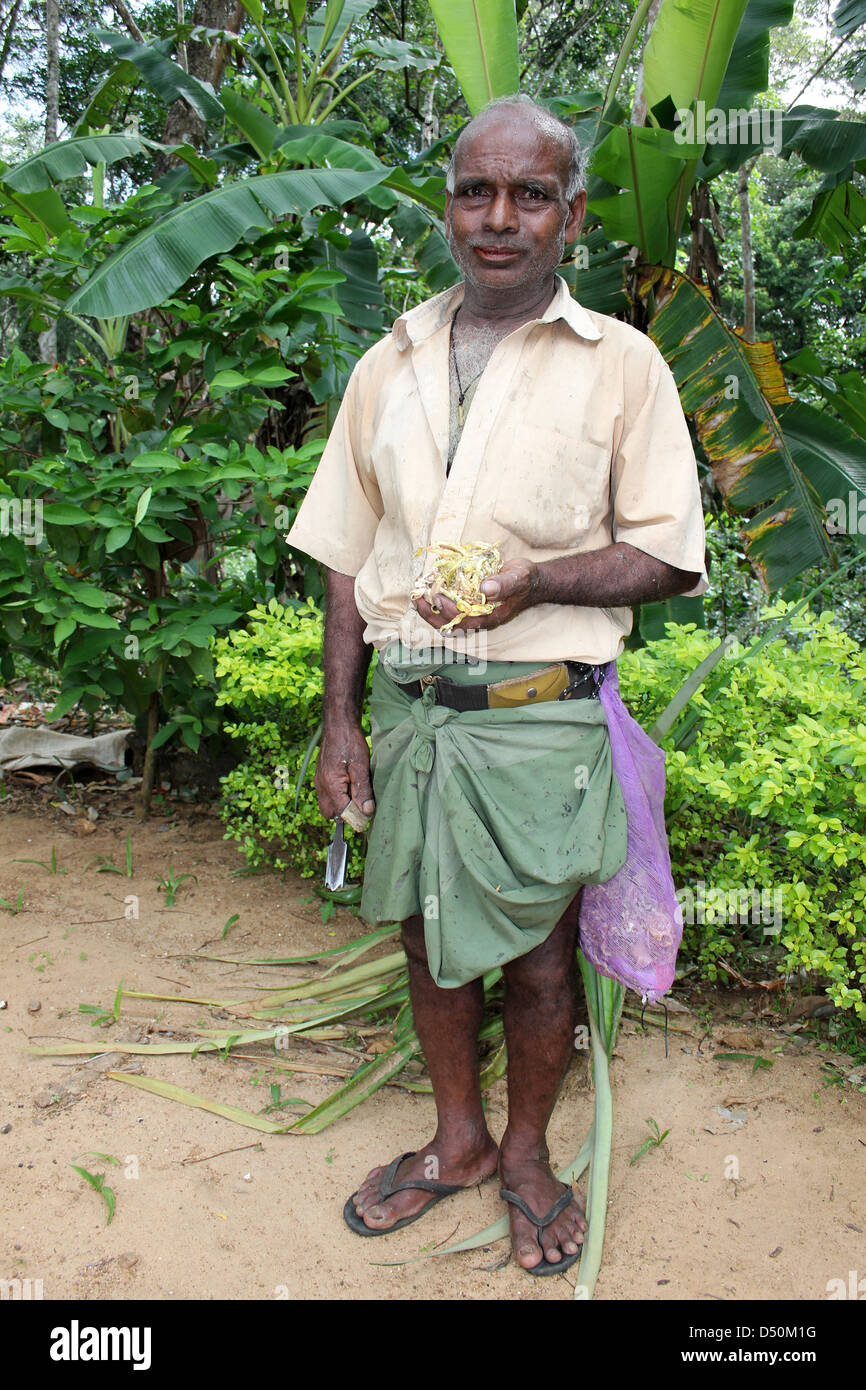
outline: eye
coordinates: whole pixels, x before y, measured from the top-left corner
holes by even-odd
[[[519,192],[518,197],[521,201],[538,203],[547,201],[547,193],[542,189],[537,187],[529,186]]]

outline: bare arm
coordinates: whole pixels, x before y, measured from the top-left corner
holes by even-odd
[[[699,574],[682,571],[624,542],[617,542],[598,550],[538,563],[523,559],[507,562],[496,577],[483,581],[482,591],[498,603],[491,614],[462,619],[456,629],[492,628],[508,621],[523,609],[542,603],[555,603],[594,607],[616,607],[662,600],[695,587]],[[422,599],[417,602],[418,611],[432,626],[439,628],[457,614],[456,605],[442,597],[437,614]]]
[[[326,608],[323,658],[324,666],[323,732],[315,778],[315,785],[321,813],[328,818],[338,816],[351,798],[369,816],[375,808],[370,777],[369,749],[361,729],[361,708],[371,649],[363,640],[364,622],[357,610],[354,598],[354,578],[326,568]]]
[[[544,562],[536,566],[533,603],[558,603],[605,607],[622,606],[663,600],[696,586],[699,576],[678,569],[624,542],[617,542],[601,550]]]

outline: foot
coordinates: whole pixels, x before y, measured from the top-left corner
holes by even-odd
[[[425,1178],[467,1188],[478,1185],[497,1171],[498,1149],[492,1136],[488,1135],[462,1151],[448,1149],[435,1139],[399,1166],[394,1181],[398,1183]],[[357,1212],[367,1226],[376,1231],[386,1231],[400,1221],[420,1213],[435,1200],[434,1195],[422,1189],[400,1191],[384,1201],[380,1201],[381,1180],[387,1165],[372,1169],[352,1199]]]
[[[576,1193],[571,1203],[543,1230],[540,1246],[537,1227],[511,1202],[507,1203],[515,1258],[524,1269],[532,1269],[544,1260],[552,1264],[558,1264],[564,1257],[578,1252],[587,1228],[584,1205]],[[546,1156],[514,1155],[503,1151],[500,1156],[499,1172],[502,1186],[517,1194],[539,1218],[545,1216],[563,1192],[565,1185],[553,1174]]]

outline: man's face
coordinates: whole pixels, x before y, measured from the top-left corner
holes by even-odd
[[[526,115],[514,110],[482,120],[477,130],[461,143],[455,174],[454,192],[446,197],[445,223],[452,255],[468,281],[477,289],[510,291],[542,284],[561,261],[564,245],[577,237],[584,218],[586,195],[580,192],[569,205],[565,197],[569,157],[561,142],[539,130]]]

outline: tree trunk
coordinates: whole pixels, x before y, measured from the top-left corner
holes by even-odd
[[[187,45],[181,45],[178,60],[185,59],[186,70],[201,81],[209,82],[218,90],[225,64],[224,54],[220,63],[217,56],[226,48],[217,41],[213,43],[192,41]],[[199,149],[203,145],[206,127],[204,123],[183,99],[178,99],[168,111],[162,137],[165,144],[188,143]],[[196,0],[191,21],[196,25],[239,32],[244,12],[243,7],[234,0]],[[159,178],[177,162],[171,157],[160,153],[154,163],[154,178]],[[182,12],[182,0],[178,0],[178,17]]]
[[[630,249],[626,264],[630,266],[627,281],[629,308],[627,312],[628,321],[642,332],[647,330],[647,310],[646,305],[637,292],[637,284],[642,253],[639,247],[633,245]],[[643,91],[643,54],[661,5],[661,0],[653,0],[645,24],[645,33],[636,83],[635,95],[631,116],[631,124],[638,126],[644,125],[646,120],[646,103]],[[636,606],[634,623],[635,631],[638,626],[640,609]]]
[[[434,98],[438,80],[434,74],[431,79],[429,87],[424,87],[421,104],[422,128],[422,148],[426,148],[433,144],[439,137],[439,119],[434,107]]]
[[[135,810],[136,819],[144,821],[148,818],[156,768],[156,751],[152,745],[159,727],[161,696],[167,658],[163,657],[153,671],[154,687],[149,699],[146,733],[146,745],[141,784]],[[161,561],[157,569],[146,571],[146,586],[148,597],[155,601],[165,593],[166,587],[163,567]]]
[[[158,730],[159,723],[160,691],[153,691],[150,696],[146,735],[146,749],[144,761],[142,781],[135,811],[136,819],[142,821],[147,819],[150,808],[156,765],[156,751],[153,747],[153,741]]]
[[[22,0],[14,0],[8,19],[0,53],[0,79],[9,56],[16,23]]]
[[[180,66],[187,72],[189,72],[189,68],[187,52],[187,46],[185,40],[178,40],[177,60]],[[185,0],[176,0],[176,14],[178,25],[183,25],[185,21]]]
[[[59,0],[46,0],[46,19],[45,26],[47,71],[45,93],[45,145],[56,142],[58,137],[59,71]],[[40,359],[45,363],[55,363],[57,359],[57,347],[56,324],[52,321],[44,331],[38,335]]]
[[[137,42],[145,42],[144,36],[137,23],[125,3],[125,0],[112,0],[112,6],[124,23],[132,36]]]
[[[738,191],[740,211],[744,293],[744,336],[747,342],[754,343],[756,336],[756,319],[755,288],[751,220],[748,181],[755,161],[749,161],[741,167],[738,173]]]
[[[644,70],[642,57],[638,72],[631,118],[631,125],[642,126],[646,124],[647,109],[645,97],[643,80]],[[662,0],[654,0],[647,15],[646,28],[646,38],[644,42],[644,48],[660,9]]]
[[[59,0],[46,0],[46,50],[47,72],[45,94],[45,143],[49,144],[57,141],[58,135],[59,45]]]

